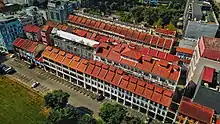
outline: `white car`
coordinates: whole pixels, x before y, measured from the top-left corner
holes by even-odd
[[[34,82],[36,83],[33,83],[31,87],[34,88],[35,88],[39,85],[41,84],[38,82]]]

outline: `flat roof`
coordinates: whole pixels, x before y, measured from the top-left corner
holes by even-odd
[[[187,48],[193,50],[194,50],[196,45],[197,45],[198,40],[192,39],[188,39],[184,38],[186,39],[182,39],[179,41],[179,45],[178,46],[182,48]]]
[[[203,86],[199,86],[198,90],[195,94],[194,99],[193,97],[193,101],[204,106],[206,106],[210,108],[214,109],[217,114],[220,114],[220,105],[219,107],[220,99],[220,92],[213,90]]]

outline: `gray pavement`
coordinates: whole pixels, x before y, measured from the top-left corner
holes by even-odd
[[[16,79],[20,81],[26,85],[31,86],[35,81],[40,82],[40,86],[38,86],[35,90],[43,94],[45,94],[53,90],[57,90],[60,89],[70,94],[70,96],[69,103],[75,106],[80,107],[85,107],[93,111],[94,115],[94,116],[98,116],[99,109],[100,107],[100,103],[95,100],[91,98],[91,96],[94,97],[94,94],[82,88],[72,85],[71,83],[61,79],[45,71],[38,68],[30,69],[28,69],[28,64],[22,61],[15,58],[5,61],[4,63],[10,66],[14,67],[17,72],[11,75],[7,75],[10,77]]]

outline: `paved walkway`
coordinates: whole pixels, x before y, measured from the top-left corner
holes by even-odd
[[[75,85],[74,87],[71,83],[58,78],[55,76],[38,68],[32,69],[28,69],[28,64],[20,60],[14,58],[6,61],[5,64],[14,67],[17,72],[15,74],[11,75],[10,76],[19,80],[29,86],[31,86],[35,81],[40,82],[40,86],[35,89],[44,94],[45,94],[50,91],[60,89],[70,94],[70,96],[69,103],[75,106],[80,107],[85,107],[93,111],[94,112],[94,116],[98,116],[99,109],[100,107],[100,103],[88,96],[87,96],[79,92],[83,92],[83,91],[79,89],[78,92],[75,89]],[[92,95],[90,94],[92,93],[88,94],[86,95]]]

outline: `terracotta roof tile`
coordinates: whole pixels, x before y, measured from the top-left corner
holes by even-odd
[[[88,61],[89,60],[83,59],[82,59],[78,67],[77,66],[77,71],[83,72],[83,74],[85,70],[88,64],[87,65]]]
[[[143,41],[144,41],[145,38],[147,34],[142,32],[142,34],[141,32],[138,38],[138,40]]]
[[[138,95],[142,95],[144,91],[144,87],[137,85],[136,90],[135,88],[135,93]]]
[[[131,92],[134,92],[136,88],[136,84],[130,83],[129,83],[127,87],[127,90]]]
[[[214,113],[214,110],[204,106],[197,104],[192,102],[186,98],[183,98],[181,101],[179,108],[179,113],[183,114],[187,116],[197,120],[203,123],[211,124]]]
[[[85,24],[87,20],[87,18],[82,18],[81,22],[79,23],[84,24]]]
[[[104,28],[104,29],[108,31],[109,29],[110,31],[111,26],[112,25],[107,23]]]
[[[98,76],[100,80],[101,79],[104,80],[107,75],[108,71],[106,67],[105,69],[104,66],[101,70],[101,71]]]
[[[124,36],[127,38],[131,38],[132,34],[133,34],[133,30],[128,30],[126,35]]]
[[[186,53],[187,54],[192,55],[194,51],[194,50],[186,48],[178,47],[176,48],[176,52]]]
[[[69,66],[71,68],[77,70],[77,66],[79,65],[80,57],[76,56],[75,55]]]
[[[97,21],[94,26],[95,28],[99,29],[99,27],[101,23],[98,21]]]
[[[151,43],[151,44],[156,46],[158,42],[159,38],[158,36],[153,36]]]
[[[115,74],[115,75],[112,81],[113,85],[118,86],[121,80],[122,75],[119,74]]]
[[[82,24],[80,22],[82,19],[82,17],[78,17],[76,21],[74,22],[80,24]]]
[[[114,25],[112,25],[110,29],[110,31],[115,32],[115,31],[117,27]]]
[[[172,97],[173,93],[172,91],[168,90],[164,90],[164,93],[163,94],[169,97]]]
[[[153,73],[162,77],[167,78],[170,76],[170,71],[171,73],[172,66],[167,67],[163,67],[159,64],[161,63],[157,61],[155,64],[154,69],[153,67],[152,73]]]
[[[127,89],[128,83],[128,81],[123,79],[122,79],[119,85],[119,87],[121,87],[123,89]]]
[[[67,66],[69,66],[70,63],[73,57],[73,55],[69,53],[67,53],[62,63],[63,64]]]
[[[150,44],[150,43],[152,39],[152,35],[146,35],[145,40],[144,39],[145,43]]]
[[[160,38],[158,44],[156,44],[160,47],[163,47],[165,42],[165,39],[164,38]]]
[[[163,95],[161,99],[160,104],[165,105],[163,106],[169,107],[171,103],[172,99],[169,97]]]
[[[154,92],[151,99],[155,102],[159,103],[160,105],[160,99],[161,101],[162,94],[155,92]]]
[[[164,48],[169,49],[172,47],[172,40],[168,39],[166,39],[165,43]]]
[[[122,35],[126,36],[128,29],[126,28],[122,28],[121,33]]]
[[[99,29],[104,29],[106,24],[105,23],[101,23],[99,27]]]
[[[130,66],[131,67],[135,67],[136,64],[137,63],[127,59],[121,59],[120,63],[124,65]]]
[[[153,90],[155,86],[156,85],[154,85],[150,83],[148,83],[146,87],[147,88],[151,90]]]
[[[137,39],[138,39],[140,32],[136,31],[134,31],[132,35],[132,38]]]
[[[165,59],[165,58],[167,54],[168,53],[164,52],[158,51],[158,53],[157,57],[161,59]]]
[[[120,34],[120,33],[122,29],[121,27],[117,26],[116,30],[114,31],[119,34]]]
[[[142,80],[138,80],[138,85],[144,87],[145,87],[146,83],[146,82]]]
[[[95,69],[95,65],[89,64],[85,72],[87,74],[91,75],[91,72],[92,74],[94,67]]]
[[[111,83],[115,74],[113,71],[108,71],[107,76],[106,74],[105,80],[110,83],[110,81]],[[110,67],[111,67],[111,66],[110,65]]]
[[[146,88],[145,89],[143,95],[145,98],[150,99],[151,99],[153,92],[153,91]]]
[[[154,49],[150,49],[149,54],[152,56],[156,57],[158,53],[158,51]]]
[[[87,19],[85,23],[85,25],[89,26],[89,25],[91,21],[90,19]]]

